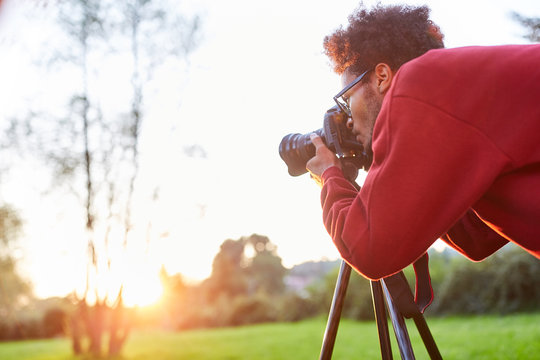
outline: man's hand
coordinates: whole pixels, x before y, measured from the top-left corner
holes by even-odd
[[[306,165],[307,170],[310,172],[312,178],[316,181],[319,186],[322,186],[322,181],[321,176],[324,171],[329,168],[333,166],[337,166],[341,168],[341,164],[335,154],[331,151],[327,147],[319,136],[314,133],[310,134],[310,138],[316,150],[315,156],[308,161]]]

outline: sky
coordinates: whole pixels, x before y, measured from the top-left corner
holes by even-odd
[[[249,0],[193,0],[182,3],[202,15],[202,37],[199,47],[189,58],[189,65],[178,74],[165,71],[156,74],[157,90],[148,106],[141,147],[143,184],[159,183],[162,189],[159,205],[148,205],[156,215],[155,231],[160,234],[144,257],[134,255],[127,267],[141,279],[147,277],[150,284],[162,262],[170,273],[181,273],[191,279],[203,279],[210,274],[212,260],[224,239],[235,239],[255,233],[268,236],[287,267],[310,260],[335,259],[339,256],[322,224],[318,187],[308,176],[290,177],[278,153],[278,146],[283,136],[289,133],[307,133],[322,127],[323,113],[332,106],[332,96],[341,89],[340,79],[332,70],[322,51],[322,39],[347,21],[347,17],[358,5],[359,1],[345,0],[322,1],[294,0],[255,1]],[[78,214],[68,210],[76,202],[63,194],[42,194],[46,190],[38,174],[31,175],[37,165],[29,160],[10,172],[0,192],[0,199],[13,204],[22,210],[27,225],[17,253],[21,272],[32,280],[36,294],[41,297],[68,294],[83,275],[75,269],[84,269],[85,242],[77,240]],[[0,16],[0,110],[0,121],[24,109],[29,98],[45,102],[52,101],[54,85],[39,73],[30,59],[37,57],[48,34],[42,25],[49,13],[35,8],[28,10],[29,1],[8,0]],[[446,47],[524,43],[525,30],[508,15],[513,10],[525,16],[540,16],[540,2],[533,0],[436,1],[409,1],[408,4],[428,4],[432,10],[431,17],[445,35]],[[195,144],[204,149],[206,157],[188,157],[183,149]],[[109,97],[112,104],[117,100],[113,91]]]

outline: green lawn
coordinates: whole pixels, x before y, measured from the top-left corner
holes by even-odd
[[[272,324],[235,328],[190,331],[174,333],[155,331],[138,331],[131,336],[120,360],[141,360],[222,359],[226,360],[241,359],[251,360],[278,359],[318,359],[326,319],[318,319],[290,324]],[[540,359],[540,313],[499,317],[433,318],[427,320],[444,359]],[[380,359],[380,352],[376,328],[373,322],[361,323],[349,321],[342,321],[335,346],[333,359]],[[70,353],[70,343],[65,339],[0,343],[0,360],[74,360]],[[417,359],[429,359],[412,321],[407,323]],[[395,341],[393,345],[394,359],[400,359]]]

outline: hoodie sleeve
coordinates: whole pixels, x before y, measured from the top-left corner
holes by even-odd
[[[437,108],[416,99],[392,95],[390,91],[377,120],[373,136],[374,160],[363,187],[357,192],[345,178],[338,168],[330,168],[322,175],[323,185],[321,196],[324,223],[342,257],[359,272],[369,279],[378,279],[400,271],[425,253],[434,241],[449,232],[445,240],[466,255],[474,259],[480,258],[502,246],[504,240],[497,236],[492,244],[493,235],[481,243],[475,243],[463,228],[453,227],[489,187],[508,161],[507,157],[478,129]]]

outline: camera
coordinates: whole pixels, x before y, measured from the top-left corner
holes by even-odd
[[[344,172],[348,178],[352,179],[356,178],[359,169],[368,170],[371,164],[371,156],[368,155],[363,145],[357,141],[355,136],[347,126],[348,116],[337,105],[327,110],[324,116],[323,127],[313,132],[319,135],[327,147],[336,154],[341,161]],[[288,171],[291,176],[298,176],[307,173],[306,164],[311,158],[315,156],[315,148],[310,139],[310,133],[304,134],[293,133],[284,136],[279,146],[279,152],[282,159],[288,167]]]

